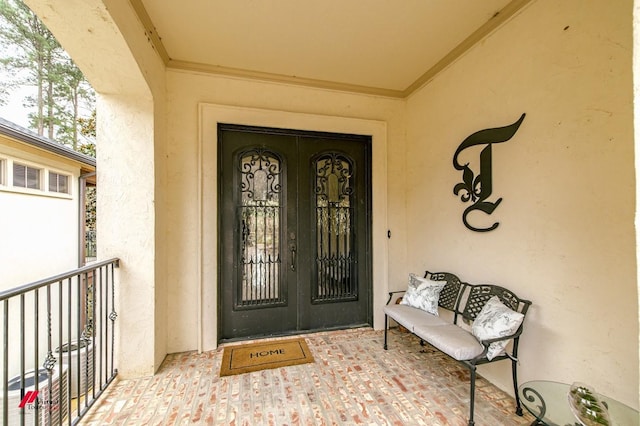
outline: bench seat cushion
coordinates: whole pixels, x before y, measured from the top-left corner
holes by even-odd
[[[482,353],[484,348],[471,333],[454,324],[446,324],[448,325],[434,326],[416,325],[412,332],[425,341],[453,358],[457,360],[468,360],[474,358]]]
[[[428,313],[420,309],[406,305],[398,304],[384,306],[384,313],[413,333],[415,326],[444,326],[448,324],[445,320],[437,316]]]

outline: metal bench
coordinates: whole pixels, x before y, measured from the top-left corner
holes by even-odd
[[[392,303],[393,299],[401,296],[406,290],[390,292],[387,304],[384,308],[385,316],[384,349],[388,349],[387,331],[389,317],[421,339],[421,344],[427,343],[466,366],[470,371],[470,403],[469,426],[474,426],[474,409],[476,370],[478,365],[504,360],[512,360],[512,374],[517,415],[522,416],[523,412],[518,394],[517,369],[517,356],[519,337],[523,331],[524,317],[532,302],[520,298],[510,290],[500,286],[488,284],[474,285],[462,282],[454,274],[445,272],[433,273],[427,271],[423,277],[435,281],[447,281],[440,293],[438,301],[439,311],[450,311],[453,315],[452,321],[407,305]],[[497,296],[506,307],[523,315],[522,322],[514,333],[496,338],[480,341],[472,334],[470,326],[482,310],[485,305],[493,296]],[[513,340],[510,353],[507,349],[489,359],[487,355],[491,343]],[[459,325],[459,317],[467,326]]]

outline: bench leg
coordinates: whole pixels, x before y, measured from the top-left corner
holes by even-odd
[[[474,408],[475,392],[476,370],[476,365],[469,365],[470,371],[470,412],[468,426],[474,426],[475,422],[474,421]]]
[[[388,349],[387,340],[388,320],[388,317],[385,313],[384,330],[384,343],[383,347],[385,351],[386,350]]]
[[[516,403],[516,414],[519,416],[523,416],[523,412],[518,392],[517,368],[517,359],[512,359],[512,376],[513,380],[514,392]]]

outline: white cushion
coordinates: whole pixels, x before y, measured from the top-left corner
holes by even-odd
[[[412,273],[409,278],[409,283],[408,288],[402,299],[401,304],[406,305],[423,310],[432,314],[438,316],[438,302],[440,293],[447,281],[434,281],[419,277]]]
[[[389,305],[384,307],[384,313],[413,333],[415,326],[426,325],[434,326],[437,325],[447,325],[448,323],[440,317],[428,314],[422,310],[405,305],[397,304]]]
[[[510,335],[516,332],[524,319],[524,315],[514,311],[503,304],[497,296],[492,296],[486,303],[474,321],[471,329],[474,336],[480,341],[502,337]],[[503,353],[508,341],[491,342],[486,357],[490,360]]]
[[[416,326],[414,329],[414,334],[446,354],[457,360],[468,360],[476,357],[482,353],[484,348],[471,333],[454,324],[449,324],[440,326]]]

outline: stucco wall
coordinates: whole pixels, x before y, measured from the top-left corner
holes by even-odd
[[[357,119],[380,121],[387,124],[386,176],[389,183],[386,191],[387,205],[403,205],[402,188],[402,171],[404,164],[404,143],[403,124],[404,102],[396,99],[357,95],[278,84],[209,76],[193,73],[169,71],[167,76],[168,116],[168,173],[167,184],[169,225],[167,229],[169,299],[171,307],[168,314],[168,323],[173,325],[168,330],[168,352],[190,350],[206,343],[205,349],[209,348],[215,328],[210,322],[216,319],[216,301],[210,287],[217,285],[215,268],[208,267],[212,251],[201,253],[200,249],[211,245],[212,234],[205,229],[203,235],[198,235],[202,220],[215,225],[217,214],[215,206],[205,212],[206,217],[201,218],[198,203],[200,189],[207,195],[215,192],[215,184],[210,177],[215,167],[215,147],[204,146],[202,159],[198,150],[199,133],[198,106],[202,103],[276,112],[305,114],[325,118],[326,131],[336,131],[344,120]],[[388,209],[388,227],[393,231],[393,238],[388,241],[389,265],[388,276],[397,278],[405,273],[404,260],[403,209]],[[373,312],[380,326],[382,320],[380,303]],[[386,241],[386,226],[373,237]],[[205,322],[204,329],[199,321],[199,306],[203,306],[201,315]],[[215,203],[215,197],[204,198],[206,203]],[[200,187],[199,170],[204,170],[204,176]],[[200,274],[203,274],[203,288],[199,288]],[[260,116],[258,112],[248,112],[249,117]],[[381,173],[374,163],[374,174]],[[293,120],[292,127],[298,124]]]
[[[632,94],[632,1],[538,0],[407,100],[407,222],[407,253],[409,270],[451,270],[464,281],[500,283],[533,302],[521,341],[520,380],[545,379],[565,382],[582,381],[632,406],[638,406],[638,314],[634,223],[635,191]],[[462,174],[452,166],[453,155],[461,141],[477,130],[513,124],[523,112],[528,115],[512,140],[493,146],[493,193],[488,201],[504,200],[490,217],[478,212],[470,219],[483,227],[499,221],[497,230],[483,233],[469,231],[462,223],[462,211],[468,206],[453,194],[453,186],[462,180]],[[507,391],[510,386],[509,369],[500,364],[482,368],[480,372]],[[478,150],[466,150],[461,162],[477,162]]]
[[[121,261],[118,271],[117,310],[119,315],[116,329],[118,344],[116,355],[120,375],[124,377],[154,374],[166,354],[167,318],[166,265],[164,243],[165,214],[163,185],[166,174],[164,145],[165,101],[164,65],[150,43],[130,3],[114,0],[26,0],[26,4],[40,17],[80,68],[99,95],[97,110],[97,178],[100,189],[97,198],[98,220],[98,258],[118,257]]]
[[[635,151],[635,168],[636,172],[635,185],[636,202],[635,213],[636,247],[636,282],[640,282],[640,271],[637,267],[640,257],[640,252],[638,249],[638,242],[640,239],[640,184],[639,186],[640,178],[637,172],[640,168],[640,159],[637,154],[640,140],[640,126],[636,125],[640,122],[640,106],[638,103],[640,99],[640,56],[639,52],[640,46],[640,1],[634,0],[633,21],[633,55],[634,111],[634,135],[635,139],[634,143]],[[637,396],[640,406],[640,389]],[[638,298],[640,306],[640,293]],[[640,377],[640,370],[637,375]]]

